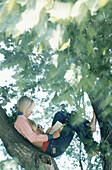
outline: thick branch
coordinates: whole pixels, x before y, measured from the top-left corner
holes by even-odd
[[[102,93],[101,99],[100,97],[98,100],[94,100],[96,99],[90,96],[91,101],[93,109],[94,109],[100,128],[101,136],[101,143],[100,148],[102,153],[102,157],[104,170],[109,169],[107,170],[112,170],[112,125],[110,120],[108,120],[108,118],[103,116],[103,112],[105,109],[105,107],[101,108],[102,101],[104,101],[106,97],[105,93]],[[111,112],[110,114],[112,114]]]
[[[52,168],[56,170],[58,170],[58,168],[55,162],[51,157],[44,153],[39,149],[35,147],[28,141],[24,138],[10,125],[8,121],[8,117],[3,109],[0,106],[0,137],[2,140],[6,149],[10,156],[18,158],[19,164],[23,167],[28,170],[32,170],[30,169],[36,170],[42,168],[46,170],[48,170]]]

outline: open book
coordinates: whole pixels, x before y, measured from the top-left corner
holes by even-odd
[[[54,125],[52,129],[49,134],[52,134],[59,129],[61,129],[62,130],[65,124],[60,123],[62,122],[57,121]]]

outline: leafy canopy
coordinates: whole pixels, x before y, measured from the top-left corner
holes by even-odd
[[[62,100],[67,100],[70,105],[74,105],[78,108],[80,108],[80,104],[85,91],[90,96],[92,96],[96,99],[102,97],[102,89],[107,88],[106,97],[107,95],[106,103],[107,109],[104,114],[104,116],[108,116],[110,112],[111,107],[109,103],[112,101],[110,90],[111,88],[112,71],[111,42],[111,4],[112,2],[107,0],[96,0],[92,1],[86,0],[57,1],[49,0],[24,0],[26,1],[18,0],[6,0],[4,1],[0,1],[0,38],[1,44],[0,53],[4,55],[4,59],[0,65],[0,69],[9,68],[14,69],[15,73],[13,77],[16,79],[16,85],[12,84],[8,87],[14,91],[12,97],[15,97],[17,90],[22,94],[28,91],[33,94],[34,94],[41,89],[48,92],[49,95],[53,93],[52,103],[59,104]],[[11,96],[7,95],[7,100],[8,101]],[[1,87],[1,96],[4,97]],[[102,108],[103,103],[101,105]],[[84,109],[84,102],[83,107]]]

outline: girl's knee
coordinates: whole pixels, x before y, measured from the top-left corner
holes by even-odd
[[[53,124],[57,123],[55,122],[58,121],[62,123],[65,123],[65,118],[62,112],[57,112],[54,117]]]
[[[55,115],[55,117],[60,117],[58,118],[62,117],[62,112],[57,112]]]

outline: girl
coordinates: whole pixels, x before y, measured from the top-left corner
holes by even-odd
[[[63,111],[57,112],[54,117],[52,124],[52,127],[49,128],[45,134],[41,126],[36,124],[35,122],[27,118],[33,113],[33,109],[35,105],[34,101],[30,98],[26,96],[22,96],[18,101],[17,103],[18,115],[16,120],[14,124],[14,126],[18,132],[22,135],[38,148],[41,148],[42,151],[47,153],[53,157],[56,157],[62,154],[70,144],[71,140],[73,139],[74,133],[76,131],[80,139],[84,144],[86,150],[89,154],[93,153],[97,146],[97,143],[93,140],[92,135],[90,132],[94,132],[96,128],[95,124],[96,120],[96,117],[94,112],[93,114],[93,118],[91,122],[90,122],[86,120],[78,125],[72,126],[70,123],[71,115]],[[60,129],[56,131],[52,134],[49,134],[53,126],[57,121],[61,122],[61,123],[66,125],[64,127],[61,131]]]

